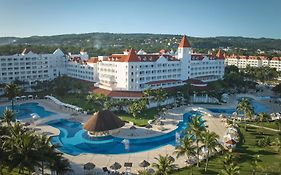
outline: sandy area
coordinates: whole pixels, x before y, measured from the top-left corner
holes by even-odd
[[[156,125],[151,125],[154,126],[150,129],[145,128],[136,126],[136,129],[130,129],[131,124],[127,124],[121,129],[119,133],[115,135],[116,137],[129,138],[134,138],[147,137],[154,136],[167,133],[177,128],[177,123],[182,120],[183,114],[191,110],[199,110],[204,112],[206,114],[202,117],[206,120],[206,125],[208,126],[208,130],[216,132],[222,140],[226,130],[225,123],[220,121],[220,118],[212,117],[214,114],[204,108],[234,108],[237,104],[236,97],[230,97],[229,102],[220,106],[216,105],[195,105],[185,106],[177,108],[172,109],[166,112],[165,119],[161,120],[163,123],[166,130],[161,132],[160,126]],[[70,160],[73,170],[72,174],[84,174],[83,165],[88,162],[93,162],[96,166],[96,171],[101,171],[101,167],[108,167],[115,162],[119,162],[123,166],[126,161],[127,162],[132,162],[133,164],[131,171],[133,173],[137,173],[137,170],[141,170],[142,168],[138,166],[139,162],[146,160],[151,163],[155,162],[155,158],[160,154],[163,155],[167,154],[175,156],[173,155],[174,147],[170,145],[167,145],[162,147],[148,151],[136,153],[132,153],[116,155],[88,154],[82,154],[75,156],[64,154],[64,156]],[[72,110],[67,110],[64,108],[60,107],[48,100],[31,100],[37,102],[47,110],[54,112],[59,114],[65,118],[79,121],[83,123],[87,120],[90,116],[75,112]],[[51,136],[59,134],[59,130],[55,128],[48,125],[41,125],[37,126],[31,125],[33,127],[39,128],[36,132],[42,133],[46,133]],[[281,106],[278,104],[273,103],[268,100],[258,100],[262,103],[269,107],[270,112],[280,112]],[[180,167],[186,166],[185,157],[182,157],[178,159],[177,158],[175,163]],[[118,172],[125,171],[125,167],[122,167]]]

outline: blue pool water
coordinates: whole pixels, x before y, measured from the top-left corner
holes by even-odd
[[[186,122],[189,122],[192,116],[198,116],[202,115],[200,112],[192,111],[184,114],[184,121],[180,122],[177,129],[163,135],[147,138],[128,139],[129,146],[126,148],[122,138],[118,138],[113,136],[109,136],[94,138],[89,137],[86,131],[82,129],[81,123],[64,120],[59,120],[50,122],[49,125],[58,128],[60,131],[60,135],[52,138],[52,143],[60,145],[58,149],[65,153],[73,155],[77,155],[83,153],[109,154],[119,154],[139,152],[153,149],[170,144],[176,146],[176,133],[181,134],[181,138],[183,133],[182,131],[187,128]]]
[[[268,112],[268,111],[267,107],[262,104],[255,101],[251,99],[250,100],[250,101],[254,109],[254,111],[255,113]],[[217,113],[222,113],[230,115],[235,112],[236,112],[236,109],[234,108],[219,109],[215,108],[206,108],[212,112]]]
[[[16,112],[16,117],[19,121],[20,120],[28,118],[31,118],[31,116],[30,114],[34,113],[38,114],[41,118],[47,117],[56,113],[52,112],[46,110],[37,103],[23,103],[25,104],[16,105],[15,104],[14,109]],[[0,113],[1,115],[6,108],[12,109],[10,108],[12,108],[10,104],[9,106],[0,106]]]
[[[165,134],[148,138],[129,139],[129,145],[127,148],[124,143],[124,139],[111,136],[100,137],[98,138],[93,138],[89,137],[86,131],[82,127],[81,123],[61,119],[52,121],[48,123],[50,125],[60,130],[60,135],[52,137],[51,144],[57,144],[60,146],[58,149],[63,152],[72,155],[77,155],[83,153],[110,154],[119,154],[139,152],[153,149],[161,147],[167,145],[176,145],[176,134],[179,133],[181,138],[183,135],[182,131],[187,128],[186,124],[190,121],[192,116],[198,116],[203,115],[199,112],[191,111],[187,113],[183,117],[184,120],[178,124],[178,128],[175,130]],[[17,119],[21,119],[30,118],[30,113],[36,113],[43,118],[55,114],[55,113],[46,110],[37,103],[24,103],[26,104],[17,105],[15,106],[16,114]],[[267,110],[265,106],[254,101],[250,101],[253,105],[256,112],[266,112]],[[212,108],[208,110],[214,112],[232,114],[236,109],[218,109]],[[6,106],[0,106],[0,111],[1,113],[5,110]],[[11,108],[11,105],[6,107]]]

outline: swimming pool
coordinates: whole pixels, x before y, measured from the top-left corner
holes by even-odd
[[[16,119],[20,120],[24,119],[31,118],[31,114],[34,113],[38,114],[41,118],[48,117],[48,116],[56,114],[56,113],[45,110],[42,106],[39,105],[39,103],[34,102],[32,103],[26,103],[14,106],[14,109],[16,113]],[[11,105],[7,105],[9,106],[0,106],[0,113],[1,115],[6,108],[12,109]]]
[[[203,114],[196,111],[192,111],[184,114],[184,120],[178,124],[178,128],[175,130],[165,134],[148,138],[124,139],[112,136],[107,136],[95,138],[88,137],[87,131],[83,130],[82,126],[79,122],[75,122],[64,120],[60,120],[49,122],[48,124],[59,129],[61,133],[57,136],[52,137],[51,143],[60,145],[58,149],[63,152],[72,155],[77,155],[83,153],[108,154],[116,154],[133,153],[138,152],[145,151],[157,148],[167,145],[171,145],[175,146],[177,142],[176,141],[176,135],[183,137],[183,130],[187,128],[186,122],[189,122],[192,116],[199,116]]]
[[[268,112],[268,108],[264,105],[255,101],[252,99],[248,98],[250,101],[254,109],[254,111],[255,113]],[[224,108],[220,109],[216,108],[205,108],[207,109],[211,111],[211,112],[218,113],[222,113],[230,115],[234,113],[235,111],[236,113],[236,109],[234,108]]]

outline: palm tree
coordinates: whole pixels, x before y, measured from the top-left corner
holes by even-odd
[[[153,99],[157,104],[158,111],[160,108],[161,102],[163,102],[167,99],[167,95],[166,91],[161,88],[160,89],[154,90],[153,97],[154,95]]]
[[[271,116],[263,112],[262,112],[258,114],[258,119],[260,124],[260,128],[261,130],[263,126],[263,122],[265,121],[269,121],[268,120],[270,117]]]
[[[169,175],[172,170],[175,169],[176,166],[175,166],[173,158],[172,160],[169,155],[164,155],[166,156],[159,155],[159,157],[158,158],[154,158],[156,159],[158,163],[153,163],[152,166],[156,168],[156,173],[154,174],[159,175]]]
[[[249,118],[251,118],[254,112],[253,108],[251,104],[248,99],[244,98],[238,103],[238,104],[236,108],[237,111],[240,111],[244,113],[244,118],[245,130],[247,130],[247,124],[246,120]]]
[[[279,151],[281,147],[281,142],[280,138],[276,137],[272,143],[270,144],[274,146],[277,152],[279,152]]]
[[[194,142],[191,137],[187,136],[185,137],[181,140],[181,144],[175,147],[174,155],[175,153],[177,158],[178,158],[182,156],[186,156],[188,160],[190,157],[194,157],[196,153],[195,148],[196,150],[196,148],[193,143],[194,143]]]
[[[222,160],[223,165],[223,169],[221,170],[220,175],[239,175],[240,173],[240,167],[238,166],[234,156],[232,154],[229,154],[225,155],[223,162]]]
[[[53,159],[53,155],[55,152],[55,146],[50,144],[51,137],[48,138],[46,135],[40,135],[42,136],[37,136],[37,139],[35,145],[39,156],[40,154],[40,166],[42,175],[44,174],[44,166],[47,162],[49,164],[51,163]]]
[[[255,156],[254,156],[252,161],[251,162],[252,171],[252,175],[255,175],[258,168],[260,167],[259,162],[261,162],[260,158],[259,160],[259,155]]]
[[[2,115],[2,122],[6,122],[9,126],[11,126],[11,122],[15,122],[16,118],[15,120],[15,112],[14,114],[13,110],[7,109],[5,109]]]
[[[148,170],[139,170],[138,173],[138,175],[150,175],[151,173],[150,174]]]
[[[217,148],[221,147],[221,145],[218,141],[219,137],[215,132],[213,132],[206,131],[201,134],[202,148],[208,149],[207,150],[206,161],[205,168],[205,172],[207,172],[208,165],[209,161],[209,157],[210,153],[218,151],[217,150]]]
[[[201,116],[197,116],[192,118],[190,123],[188,123],[187,133],[194,137],[196,144],[196,155],[197,163],[197,167],[199,167],[199,161],[200,149],[199,144],[201,137],[201,133],[206,130],[205,125],[204,126],[205,121],[203,120]]]
[[[5,95],[9,98],[7,99],[11,100],[12,106],[13,111],[14,109],[14,99],[18,94],[19,96],[20,90],[19,86],[13,83],[10,84],[7,84],[5,87]]]
[[[26,170],[30,173],[35,171],[35,167],[39,166],[39,156],[34,143],[36,143],[36,136],[30,132],[26,130],[24,130],[20,124],[16,123],[13,127],[10,128],[11,131],[9,136],[7,136],[4,142],[4,149],[7,153],[9,155],[9,159],[8,164],[10,170],[12,170],[16,168],[19,168],[19,173]]]
[[[50,167],[51,170],[56,172],[56,175],[61,175],[67,172],[72,171],[70,163],[67,159],[63,158],[61,154],[57,153],[53,158],[53,160],[49,167]]]

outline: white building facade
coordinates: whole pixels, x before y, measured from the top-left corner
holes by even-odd
[[[274,57],[270,59],[268,57],[262,56],[244,56],[236,55],[232,55],[230,56],[226,56],[225,60],[225,64],[228,65],[234,65],[238,67],[239,69],[242,68],[242,69],[247,67],[248,65],[252,67],[258,67],[267,66],[273,68],[274,68],[278,71],[281,71],[281,57]]]
[[[172,88],[186,84],[186,80],[194,79],[206,82],[222,79],[224,74],[224,57],[220,49],[216,55],[209,54],[205,55],[196,53],[192,53],[192,50],[186,36],[184,36],[179,44],[177,52],[169,52],[162,50],[158,53],[147,53],[141,50],[137,53],[134,49],[127,50],[122,54],[113,54],[109,56],[100,56],[97,58],[89,58],[88,54],[83,50],[78,54],[71,54],[65,55],[62,51],[58,49],[52,54],[36,54],[32,52],[25,53],[8,56],[0,56],[1,63],[0,66],[0,79],[1,83],[9,83],[15,80],[28,81],[31,85],[36,81],[51,80],[61,75],[66,75],[77,79],[94,82],[97,89],[108,94],[112,92],[116,96],[120,96],[124,92],[136,92],[140,93],[147,89]]]
[[[134,49],[126,51],[122,54],[114,54],[108,57],[99,58],[98,64],[98,74],[96,87],[110,91],[124,91],[141,92],[147,89],[169,88],[184,85],[188,79],[197,79],[206,82],[222,79],[224,74],[224,57],[221,52],[221,50],[215,55],[211,55],[195,54],[191,52],[191,47],[185,35],[179,45],[177,53],[173,54],[169,53],[155,53],[149,54],[142,51],[137,54]]]
[[[31,51],[27,52],[26,49],[20,54],[17,54],[5,56],[0,56],[0,82],[6,84],[18,80],[22,81],[27,82],[31,85],[35,83],[36,81],[51,80],[61,75],[66,74],[66,68],[67,60],[63,52],[59,49],[55,50],[53,54],[36,54]]]

